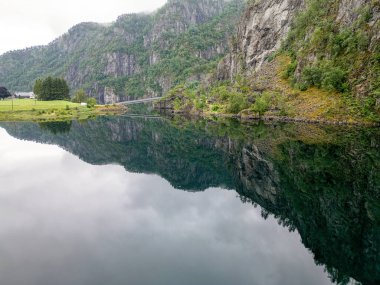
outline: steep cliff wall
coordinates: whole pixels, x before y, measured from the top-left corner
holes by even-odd
[[[250,72],[259,70],[266,58],[281,47],[281,44],[287,36],[294,18],[297,12],[303,9],[305,5],[304,0],[276,0],[264,1],[253,1],[246,10],[239,25],[237,34],[232,43],[233,47],[232,52],[225,57],[218,65],[218,80],[231,79],[237,74],[245,71]]]

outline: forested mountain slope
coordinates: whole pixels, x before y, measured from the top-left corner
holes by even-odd
[[[13,91],[29,91],[37,78],[49,76],[65,77],[73,91],[82,87],[100,101],[110,103],[127,98],[161,95],[174,85],[190,78],[196,80],[200,79],[209,71],[214,69],[218,61],[228,50],[228,40],[234,30],[245,4],[243,0],[226,1],[222,0],[169,0],[161,9],[151,14],[129,14],[121,16],[112,24],[82,23],[72,28],[65,34],[48,45],[9,52],[0,57],[0,83],[6,86]]]

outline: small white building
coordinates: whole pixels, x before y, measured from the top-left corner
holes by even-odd
[[[32,92],[15,92],[15,98],[24,99],[35,99],[35,94]]]

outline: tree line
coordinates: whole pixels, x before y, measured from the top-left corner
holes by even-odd
[[[50,76],[44,79],[36,79],[33,89],[34,94],[36,95],[38,100],[46,101],[59,100],[70,100],[70,90],[66,81],[62,78],[54,78]]]

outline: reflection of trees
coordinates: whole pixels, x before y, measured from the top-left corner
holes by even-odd
[[[57,122],[43,122],[39,123],[39,127],[40,125],[41,129],[46,130],[54,134],[64,133],[68,133],[70,130],[72,125],[72,121],[59,121]]]
[[[313,252],[316,264],[324,264],[332,280],[342,284],[347,283],[350,276],[366,284],[380,284],[380,174],[379,131],[368,129],[359,130],[335,129],[331,127],[292,125],[246,126],[231,122],[222,123],[178,121],[174,122],[118,118],[101,118],[84,124],[64,122],[58,126],[52,123],[41,125],[41,129],[31,124],[4,125],[8,132],[17,137],[57,143],[89,163],[98,164],[119,163],[129,171],[159,174],[179,189],[203,190],[212,186],[222,186],[236,189],[243,202],[252,202],[254,206],[261,205],[263,218],[274,215],[280,224],[292,231],[298,230],[305,246]],[[52,134],[65,133],[57,137]]]

